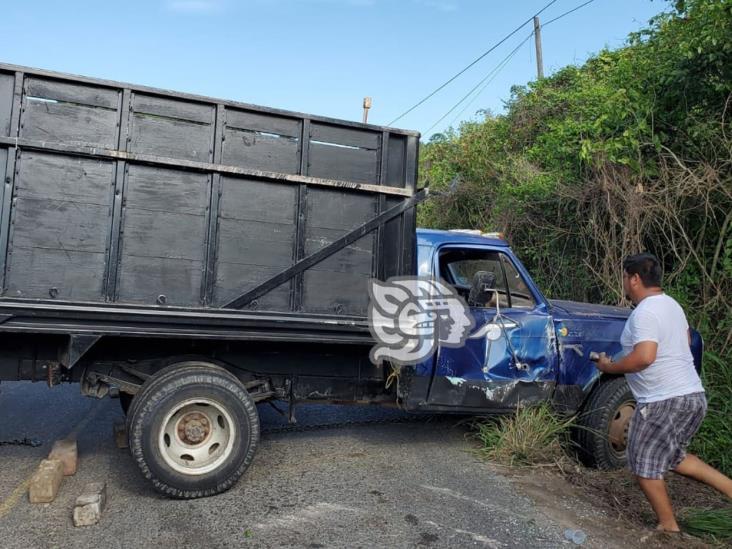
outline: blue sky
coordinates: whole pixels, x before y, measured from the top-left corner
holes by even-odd
[[[187,92],[351,120],[360,120],[364,95],[374,98],[368,121],[386,125],[544,6],[549,0],[498,1],[494,0],[183,0],[74,1],[2,0],[3,25],[0,35],[0,61]],[[543,29],[544,66],[547,74],[567,64],[581,63],[593,52],[622,45],[628,33],[643,27],[650,17],[670,7],[663,0],[597,0]],[[428,129],[480,81],[532,31],[529,25],[440,93],[394,125],[423,132],[425,138],[455,121],[468,118],[479,109],[501,110],[513,84],[524,84],[537,75],[532,40],[523,45],[456,120],[466,101],[427,133]],[[580,4],[585,0],[558,0],[540,16],[546,21]]]

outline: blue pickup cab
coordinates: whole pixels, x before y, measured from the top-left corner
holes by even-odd
[[[631,308],[546,299],[507,243],[498,235],[483,235],[476,231],[446,231],[418,229],[417,274],[442,279],[468,301],[476,272],[488,272],[497,297],[487,303],[467,302],[478,326],[496,322],[500,330],[495,338],[481,337],[468,339],[463,346],[439,348],[430,358],[402,373],[399,396],[408,410],[476,414],[499,413],[514,410],[517,406],[548,402],[565,413],[579,413],[579,422],[588,429],[578,429],[577,439],[584,461],[605,468],[621,466],[624,461],[627,430],[635,405],[632,395],[623,377],[602,375],[589,358],[590,352],[606,352],[610,357],[621,354],[620,335]],[[692,350],[697,368],[701,368],[702,342],[698,333],[692,332]]]

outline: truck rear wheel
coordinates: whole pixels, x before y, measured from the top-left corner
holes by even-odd
[[[259,438],[259,422],[255,403],[238,379],[222,368],[208,364],[188,362],[166,368],[148,381],[134,398],[128,414],[128,439],[132,455],[143,474],[159,492],[174,498],[190,499],[218,494],[232,487],[250,464]]]
[[[613,469],[622,468],[627,462],[626,455],[627,439],[631,418],[637,404],[624,378],[621,377],[599,383],[592,391],[577,421],[578,425],[574,433],[574,439],[578,447],[580,458],[586,465],[603,469]]]

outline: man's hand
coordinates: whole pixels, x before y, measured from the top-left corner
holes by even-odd
[[[604,353],[600,353],[599,357],[595,364],[597,368],[601,371],[605,373],[609,373],[611,371],[613,362],[611,358],[609,357]]]

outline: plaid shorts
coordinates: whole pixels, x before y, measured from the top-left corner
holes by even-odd
[[[666,472],[676,468],[686,456],[686,448],[700,426],[707,410],[707,403],[703,391],[655,402],[638,405],[631,420],[627,447],[628,465],[632,472],[639,477],[650,479],[662,479]]]

